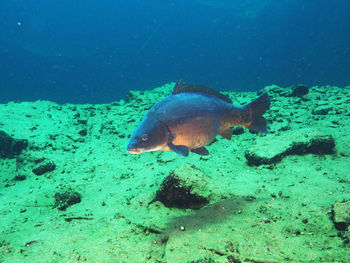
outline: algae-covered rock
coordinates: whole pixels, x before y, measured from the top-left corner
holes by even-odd
[[[27,178],[25,174],[17,174],[17,176],[16,174],[12,180],[15,181],[23,181],[27,179],[25,178]]]
[[[279,96],[284,97],[288,96],[288,89],[285,89],[280,87],[276,85],[269,85],[271,86],[267,86],[263,89],[258,92],[258,95],[260,95],[264,93],[268,93],[271,96]]]
[[[337,202],[333,204],[332,205],[332,217],[335,227],[339,230],[346,230],[350,224],[350,201],[346,202]]]
[[[157,191],[155,201],[159,201],[163,203],[166,207],[172,207],[185,209],[187,208],[194,209],[198,209],[202,207],[208,203],[211,192],[208,189],[208,183],[206,179],[207,176],[199,169],[192,165],[192,166],[186,164],[180,167],[173,171],[165,178],[159,190]]]
[[[245,151],[245,156],[250,166],[258,166],[264,164],[269,164],[276,163],[282,160],[283,157],[290,155],[301,155],[311,153],[320,155],[333,153],[335,145],[335,142],[332,135],[324,134],[312,129],[301,129],[297,131],[289,131],[279,134],[271,134],[268,136],[257,138],[254,145]]]
[[[69,190],[63,192],[57,193],[54,195],[55,201],[54,207],[57,207],[58,210],[64,211],[69,207],[73,205],[81,202],[81,194],[75,191]]]
[[[327,115],[331,110],[332,112],[332,107],[328,105],[323,105],[319,106],[312,111],[313,114],[316,115]]]
[[[24,139],[15,139],[13,138],[3,131],[0,131],[0,158],[13,158],[21,153],[28,145],[28,141]]]
[[[309,87],[305,85],[301,84],[297,84],[299,85],[295,85],[291,87],[292,91],[290,95],[288,96],[293,97],[302,97],[308,94],[309,92]]]
[[[48,172],[55,170],[56,166],[54,162],[50,161],[46,161],[39,164],[35,167],[32,170],[34,174],[38,175],[42,175]]]

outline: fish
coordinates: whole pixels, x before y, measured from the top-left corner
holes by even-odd
[[[131,154],[140,154],[144,152],[163,151],[172,151],[182,156],[188,157],[189,152],[201,155],[210,155],[206,146],[214,141],[217,135],[229,140],[232,138],[232,126],[242,126],[254,131],[264,133],[268,133],[266,124],[266,120],[262,115],[270,108],[270,98],[267,93],[264,93],[256,99],[246,105],[240,106],[233,105],[231,99],[223,94],[215,90],[208,87],[192,84],[185,83],[181,80],[176,82],[171,94],[152,106],[130,136],[126,149]]]

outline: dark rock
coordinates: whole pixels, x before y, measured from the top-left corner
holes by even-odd
[[[280,135],[271,135],[259,138],[256,139],[255,144],[245,151],[245,156],[249,165],[256,166],[264,164],[272,164],[281,161],[283,157],[290,155],[301,155],[310,153],[320,155],[327,154],[331,154],[334,152],[335,142],[332,136],[321,134],[314,130],[310,129],[303,129],[296,131],[289,131],[285,132]]]
[[[235,126],[237,127],[232,128],[232,134],[235,135],[239,135],[244,133],[244,128],[239,126]]]
[[[312,113],[315,115],[326,115],[333,109],[329,106],[327,105],[323,105],[321,106],[316,107],[313,111],[312,109]]]
[[[237,258],[232,255],[230,255],[227,257],[228,263],[241,263],[242,261],[238,258]]]
[[[41,157],[33,159],[33,162],[36,164],[40,163],[46,160],[46,158],[44,157]]]
[[[187,164],[175,170],[176,171],[171,171],[169,175],[165,179],[162,184],[160,188],[157,192],[154,201],[159,201],[163,203],[166,207],[172,207],[184,209],[188,208],[193,209],[199,209],[208,203],[209,203],[209,199],[210,193],[207,189],[208,183],[205,178],[207,176],[197,168],[193,166]]]
[[[87,125],[87,120],[83,119],[79,119],[81,120],[78,120],[78,123],[83,125]]]
[[[87,129],[86,128],[82,129],[80,132],[79,130],[79,135],[84,136],[88,135],[87,134]]]
[[[347,230],[347,229],[350,224],[350,201],[346,202],[337,202],[333,204],[332,205],[332,219],[336,228],[336,229],[341,230]]]
[[[206,258],[202,258],[197,260],[188,261],[188,263],[216,263],[216,261],[211,258],[205,257]]]
[[[15,139],[13,138],[3,131],[0,131],[0,158],[13,158],[21,153],[28,145],[28,141],[24,139]]]
[[[55,201],[54,207],[58,209],[59,210],[64,211],[69,207],[73,205],[81,202],[81,194],[78,193],[78,192],[70,190],[68,190],[64,192],[57,193],[54,195]]]
[[[297,142],[299,141],[294,142],[286,153],[286,155],[300,155],[310,153],[319,155],[330,154],[334,153],[335,142],[333,136],[331,135],[317,135],[306,141],[301,142]]]
[[[56,166],[54,162],[47,161],[49,162],[45,162],[41,163],[34,168],[32,170],[34,174],[38,175],[42,175],[48,172],[55,170]]]
[[[26,175],[21,174],[17,174],[19,175],[13,176],[15,177],[11,180],[16,181],[24,181],[26,179]]]
[[[302,97],[309,93],[309,87],[306,87],[308,86],[301,84],[297,84],[299,85],[292,86],[292,91],[290,95],[288,96],[293,97]]]

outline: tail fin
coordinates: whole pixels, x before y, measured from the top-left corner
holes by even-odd
[[[266,125],[266,121],[264,117],[262,115],[269,109],[270,105],[270,98],[266,92],[259,97],[250,103],[244,106],[244,109],[250,112],[251,118],[251,123],[246,127],[248,128],[255,131],[264,133],[268,133],[268,131]]]

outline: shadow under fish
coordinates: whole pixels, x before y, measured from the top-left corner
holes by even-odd
[[[203,86],[188,84],[178,81],[174,87],[172,94],[163,99],[152,107],[148,112],[132,134],[127,146],[127,151],[132,154],[141,154],[142,152],[161,151],[173,151],[182,156],[188,156],[190,151],[200,155],[208,155],[209,153],[205,146],[211,143],[217,135],[230,140],[232,136],[232,126],[242,126],[258,132],[268,133],[266,126],[266,119],[262,116],[270,106],[270,99],[266,92],[250,103],[242,106],[235,106],[229,98],[215,90]]]

